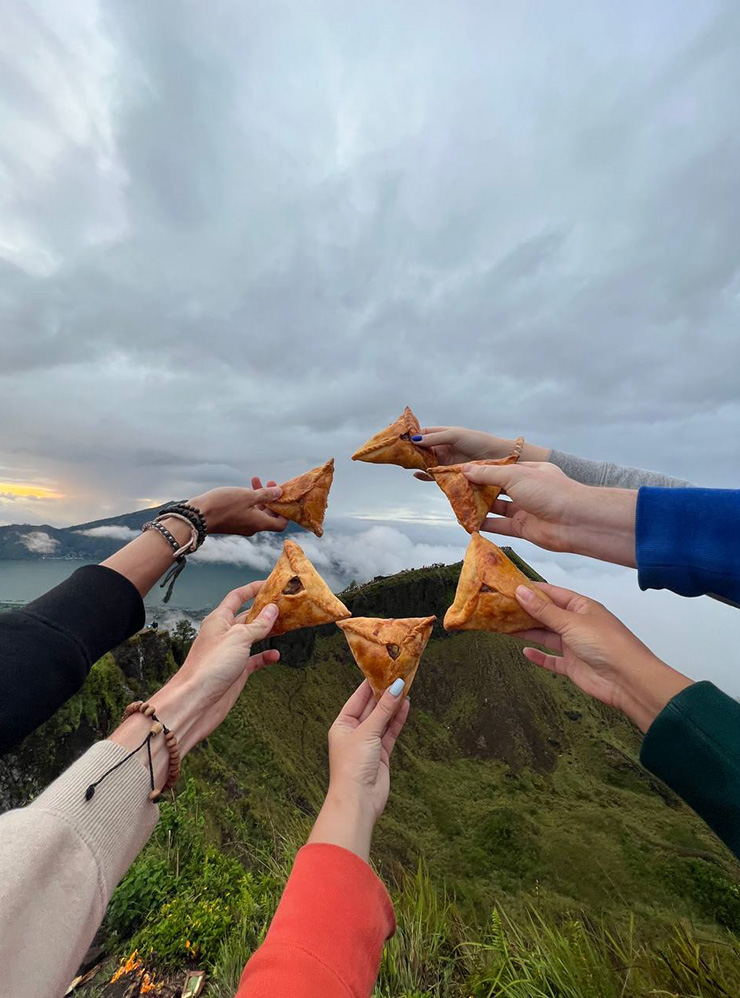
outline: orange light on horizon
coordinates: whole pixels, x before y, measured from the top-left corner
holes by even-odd
[[[65,496],[53,489],[35,485],[25,485],[0,481],[0,497],[3,495],[21,498],[27,498],[55,500],[65,498]]]

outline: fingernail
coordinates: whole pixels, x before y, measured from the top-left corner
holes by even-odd
[[[523,602],[533,603],[535,600],[535,595],[533,591],[524,585],[519,585],[516,590],[516,596]]]
[[[422,435],[418,434],[414,435],[412,435],[410,439],[414,442],[418,442],[422,441],[423,437]]]
[[[272,618],[277,617],[278,613],[278,606],[273,603],[268,603],[263,609],[261,615],[266,618]]]
[[[466,473],[472,470],[472,465],[468,463],[463,465],[462,470],[463,473]]]
[[[399,677],[392,684],[389,688],[389,691],[392,696],[397,698],[401,693],[404,689],[405,683],[403,679]]]

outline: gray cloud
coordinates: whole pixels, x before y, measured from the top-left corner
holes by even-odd
[[[338,470],[330,506],[331,523],[356,516],[425,529],[450,514],[442,494],[398,470],[349,464],[354,448],[409,403],[424,423],[462,423],[592,456],[646,466],[711,485],[737,485],[740,286],[740,150],[735,105],[740,83],[740,12],[733,2],[590,4],[528,0],[516,5],[426,2],[269,4],[84,0],[71,6],[42,1],[9,8],[0,39],[0,170],[0,468],[6,481],[43,481],[68,497],[43,508],[50,523],[76,522],[262,474],[283,480],[334,455]],[[34,505],[15,499],[2,515],[36,519]]]

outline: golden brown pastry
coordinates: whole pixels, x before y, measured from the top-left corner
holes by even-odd
[[[282,495],[280,499],[265,504],[266,508],[297,523],[320,537],[323,533],[323,522],[326,510],[329,492],[332,484],[334,472],[334,459],[330,458],[326,463],[288,481],[282,485]]]
[[[420,432],[420,424],[408,405],[401,416],[393,423],[373,436],[359,449],[352,456],[352,460],[382,464],[393,464],[409,469],[416,469],[424,471],[435,465],[436,460],[432,451],[419,447],[409,439]]]
[[[337,623],[346,636],[353,657],[370,684],[377,701],[386,689],[399,677],[405,681],[403,696],[407,695],[415,677],[421,656],[428,642],[436,616],[423,618],[410,618],[390,619],[355,617]]]
[[[487,486],[471,483],[462,472],[463,464],[429,467],[428,472],[447,496],[459,523],[470,533],[478,531],[501,492],[501,487],[492,485]],[[501,466],[516,463],[520,455],[513,453],[502,459],[467,462],[474,465],[497,465]]]
[[[279,615],[269,636],[276,636],[301,628],[321,625],[350,617],[350,611],[332,592],[297,543],[289,539],[284,542],[283,550],[272,572],[260,590],[246,617],[245,623],[252,621],[268,603],[276,603],[279,609]]]
[[[466,630],[486,630],[508,634],[542,626],[522,609],[515,597],[515,591],[520,584],[539,591],[545,599],[550,599],[510,561],[499,548],[476,532],[472,536],[466,553],[453,604],[447,611],[444,620],[444,626],[447,631]]]

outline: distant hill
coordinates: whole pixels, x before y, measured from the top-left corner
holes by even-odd
[[[101,561],[109,557],[140,530],[144,523],[156,516],[168,503],[161,505],[62,528],[47,525],[14,524],[0,527],[0,560],[17,560],[28,561],[49,559],[62,560]],[[295,524],[288,524],[287,533],[301,530]]]
[[[36,525],[16,524],[0,527],[0,560],[41,560],[46,558],[72,560],[99,561],[108,557],[129,539],[128,531],[139,531],[145,522],[157,514],[162,507],[152,507],[128,513],[62,528],[53,527],[47,524]],[[102,530],[100,535],[86,533],[92,530]],[[114,532],[116,527],[120,530],[117,537]]]

